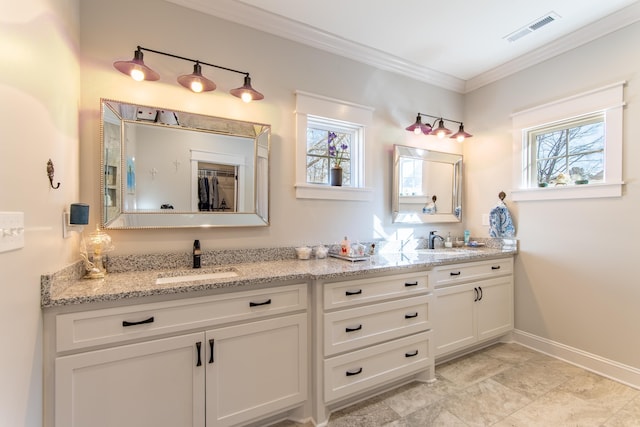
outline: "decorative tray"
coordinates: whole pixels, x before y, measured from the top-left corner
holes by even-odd
[[[343,255],[339,253],[329,251],[329,256],[340,259],[353,262],[360,261],[368,260],[370,257],[369,255],[363,255],[355,256]]]

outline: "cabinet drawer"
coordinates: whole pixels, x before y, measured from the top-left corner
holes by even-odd
[[[171,301],[64,314],[56,315],[56,347],[58,352],[106,344],[215,325],[235,321],[261,318],[269,315],[285,313],[307,308],[307,288],[306,283],[258,290],[233,292],[228,294]]]
[[[429,368],[434,363],[431,331],[428,331],[375,346],[327,359],[324,363],[325,380],[324,385],[324,396],[327,403],[367,389]]]
[[[432,275],[435,287],[463,282],[507,275],[513,273],[513,258],[506,258],[493,260],[472,262],[439,267],[434,268]]]
[[[327,310],[344,307],[354,306],[360,304],[381,301],[388,299],[430,292],[432,287],[429,284],[428,276],[427,272],[414,273],[354,280],[340,282],[328,283],[324,285],[324,309]]]
[[[427,330],[431,328],[431,317],[432,295],[424,295],[411,298],[375,304],[346,310],[331,312],[324,315],[324,351],[327,356],[351,350]]]

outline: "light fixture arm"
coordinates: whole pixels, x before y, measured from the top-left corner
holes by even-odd
[[[174,58],[183,60],[197,64],[202,64],[219,69],[236,73],[244,75],[244,76],[249,77],[250,73],[233,69],[231,68],[221,66],[209,63],[199,60],[188,58],[181,56],[148,48],[137,46],[137,51],[145,51],[154,53]]]
[[[449,122],[457,123],[458,124],[462,126],[463,122],[446,118],[445,118],[441,116],[435,116],[419,112],[417,116],[422,116],[427,117],[435,119],[434,120],[432,127],[434,127],[437,121],[441,120]]]

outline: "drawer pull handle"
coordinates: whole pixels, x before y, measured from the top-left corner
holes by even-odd
[[[405,319],[409,319],[418,317],[418,312],[415,312],[411,313],[405,314]]]
[[[210,358],[208,363],[210,364],[214,363],[214,339],[210,339],[209,341],[210,349]]]
[[[122,324],[123,327],[126,327],[138,325],[152,323],[154,322],[154,317],[152,316],[144,320],[136,322],[123,321]]]
[[[474,302],[477,302],[479,299],[479,293],[478,288],[474,288],[475,295]]]
[[[419,350],[414,350],[413,352],[409,352],[405,353],[405,357],[408,357],[406,358],[417,356],[419,352],[417,351]]]
[[[360,289],[359,289],[355,291],[351,291],[347,290],[345,293],[346,296],[349,296],[362,294],[362,290]]]
[[[417,286],[418,285],[418,281],[414,281],[416,282],[405,282],[405,287]]]
[[[349,333],[350,332],[354,332],[362,329],[362,324],[359,325],[355,327],[346,327],[345,332]]]
[[[502,267],[498,265],[499,266],[492,266],[491,269],[494,270],[498,270]]]
[[[483,296],[483,291],[481,287],[478,287],[479,292],[479,296],[478,301],[482,300]]]
[[[254,302],[250,302],[250,307],[253,307],[265,305],[270,305],[271,303],[271,299],[269,299],[263,302],[258,303]]]
[[[201,347],[202,343],[199,341],[200,342],[196,342],[197,360],[196,366],[200,366],[202,365],[201,356]]]
[[[459,271],[455,272],[450,272],[450,276],[457,276],[461,275],[461,272]]]
[[[360,368],[354,371],[355,370],[350,370],[346,371],[346,376],[354,376],[359,374],[362,373],[362,367],[360,367]]]

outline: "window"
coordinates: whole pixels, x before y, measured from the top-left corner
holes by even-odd
[[[514,131],[514,163],[515,179],[519,188],[512,191],[512,198],[517,201],[534,200],[603,197],[621,197],[622,175],[622,152],[623,82],[530,109],[513,115]]]
[[[361,133],[358,127],[332,120],[308,116],[306,144],[307,148],[306,182],[312,184],[329,184],[329,172],[330,168],[337,165],[343,168],[343,177],[342,186],[352,186],[352,182],[357,185],[356,181],[351,179],[352,172],[358,169],[358,162],[352,162],[354,155],[360,151],[361,141]]]
[[[373,191],[365,186],[371,169],[367,165],[368,158],[365,137],[372,120],[372,108],[308,93],[296,91],[296,198],[347,200],[372,200]],[[329,186],[330,168],[335,165],[338,159],[343,170],[342,186]]]
[[[532,128],[526,131],[528,147],[529,187],[545,187],[549,185],[583,185],[603,182],[604,177],[605,119],[604,113],[597,113],[589,116],[572,119],[548,126]]]
[[[403,157],[400,157],[398,165],[399,181],[399,196],[424,196],[422,185],[423,181],[422,177],[423,165],[423,160]]]

